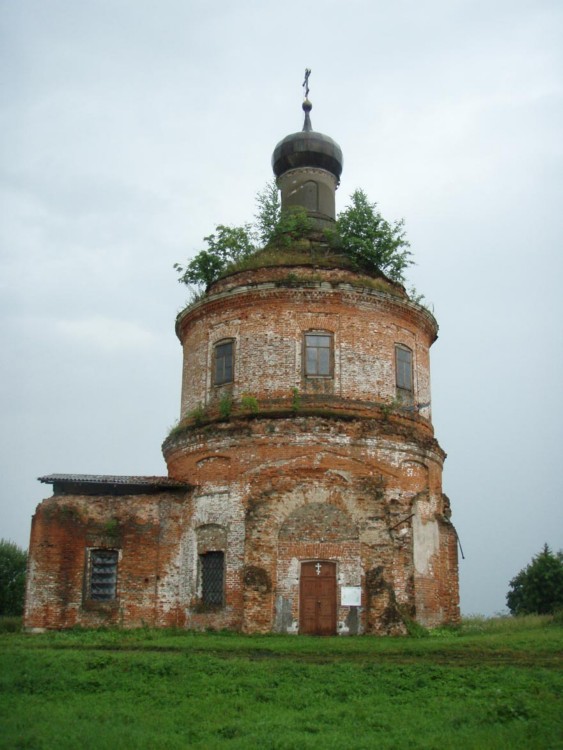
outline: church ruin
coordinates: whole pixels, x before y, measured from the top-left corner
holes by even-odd
[[[332,139],[311,129],[309,99],[304,100],[305,129],[284,138],[275,148],[272,162],[284,209],[300,205],[312,220],[315,229],[284,252],[282,263],[260,262],[260,252],[251,267],[226,273],[177,316],[176,332],[184,351],[180,421],[163,443],[167,477],[53,474],[39,479],[53,487],[53,495],[39,504],[33,517],[29,557],[25,628],[30,631],[78,626],[170,627],[309,634],[405,634],[409,620],[431,627],[459,620],[457,538],[441,479],[445,455],[434,436],[431,418],[429,349],[437,337],[437,323],[429,311],[410,299],[400,284],[359,271],[327,251],[322,231],[335,223],[335,195],[343,165],[341,149]]]

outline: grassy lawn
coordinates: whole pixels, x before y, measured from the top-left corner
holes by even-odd
[[[459,631],[418,638],[317,638],[286,636],[245,636],[231,633],[201,634],[178,631],[72,631],[31,636],[18,633],[0,633],[0,749],[111,749],[258,748],[262,749],[343,748],[563,748],[563,629],[546,618],[506,619],[467,621]]]

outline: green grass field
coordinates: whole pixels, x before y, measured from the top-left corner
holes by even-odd
[[[563,748],[563,629],[546,618],[469,619],[458,632],[443,631],[421,638],[318,638],[287,636],[245,636],[231,633],[201,634],[178,631],[72,631],[32,636],[7,632],[0,634],[0,747],[14,749],[106,749],[262,748],[266,749],[329,748],[480,748]]]

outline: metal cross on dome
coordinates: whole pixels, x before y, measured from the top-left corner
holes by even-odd
[[[309,89],[308,81],[311,73],[311,69],[306,68],[305,71],[305,78],[303,83],[305,99],[308,99]]]
[[[318,575],[320,575],[321,569],[321,563],[317,563],[315,566],[317,576]]]

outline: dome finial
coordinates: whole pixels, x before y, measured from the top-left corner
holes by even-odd
[[[281,195],[281,211],[295,207],[303,207],[317,229],[333,228],[335,220],[335,192],[339,182],[343,164],[342,151],[335,141],[322,133],[313,130],[309,115],[312,105],[308,98],[310,69],[305,69],[303,109],[305,114],[305,122],[302,130],[288,135],[277,144],[272,155],[272,166]]]
[[[308,132],[312,131],[312,126],[309,114],[312,108],[312,105],[308,98],[309,92],[309,83],[308,83],[311,72],[311,69],[306,68],[304,81],[302,85],[304,89],[304,100],[302,106],[305,113],[305,118],[303,128],[303,132]]]

